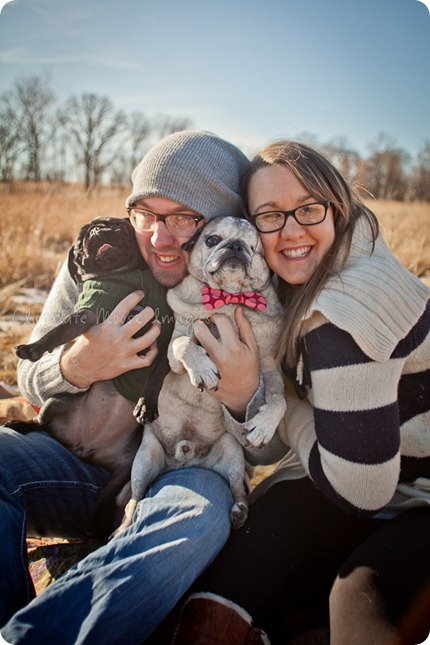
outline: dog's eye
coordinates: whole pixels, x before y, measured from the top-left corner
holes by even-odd
[[[208,247],[212,247],[218,245],[222,238],[220,236],[212,235],[211,235],[206,238],[205,242]]]

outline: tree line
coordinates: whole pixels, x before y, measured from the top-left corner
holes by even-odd
[[[40,75],[32,75],[15,80],[10,89],[0,94],[0,182],[10,182],[16,179],[39,181],[43,180],[84,182],[86,190],[103,183],[129,185],[131,172],[147,149],[157,140],[172,132],[192,127],[191,119],[162,115],[149,117],[143,112],[126,113],[116,108],[109,98],[90,93],[74,96],[60,102],[51,88],[48,78]],[[311,134],[300,137],[317,146],[352,183],[377,199],[430,201],[430,140],[426,141],[415,158],[399,147],[390,135],[382,133],[369,146],[369,154],[364,157],[351,148],[346,138],[340,137],[323,144],[319,143]]]
[[[0,94],[0,181],[9,182],[18,179],[38,182],[42,180],[83,182],[86,189],[92,188],[103,182],[129,185],[131,171],[141,159],[143,153],[153,142],[175,131],[190,128],[192,124],[188,118],[175,118],[168,115],[160,115],[150,118],[142,112],[125,113],[115,107],[109,98],[90,93],[70,97],[62,103],[58,101],[46,77],[33,75],[16,80],[10,89]]]

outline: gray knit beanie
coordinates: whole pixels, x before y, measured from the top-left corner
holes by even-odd
[[[125,202],[127,207],[134,205],[137,200],[147,197],[163,197],[180,203],[187,208],[202,214],[208,220],[217,216],[241,215],[240,179],[250,162],[237,147],[212,133],[203,131],[181,131],[170,135],[163,139],[150,150],[132,173],[133,190]]]

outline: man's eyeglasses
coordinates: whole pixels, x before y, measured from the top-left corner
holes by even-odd
[[[293,217],[297,223],[303,226],[312,226],[323,222],[326,217],[328,209],[332,203],[328,202],[317,202],[304,205],[292,210],[286,211],[267,211],[251,215],[251,217],[257,229],[263,233],[270,233],[280,230],[284,227],[289,216]]]
[[[205,218],[201,215],[175,214],[156,214],[150,211],[141,208],[129,207],[127,210],[131,221],[136,230],[140,232],[148,232],[154,229],[156,222],[160,221],[164,223],[167,228],[172,235],[186,237],[191,237],[194,233],[197,227],[198,223]]]

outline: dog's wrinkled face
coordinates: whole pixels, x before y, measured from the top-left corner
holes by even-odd
[[[69,255],[69,270],[75,281],[81,281],[93,277],[103,277],[131,270],[138,266],[141,258],[133,227],[127,218],[98,218],[83,226],[80,231],[76,242]]]
[[[213,288],[220,288],[230,293],[260,289],[264,288],[270,280],[270,271],[264,259],[262,245],[257,231],[253,225],[246,220],[233,217],[225,217],[211,219],[204,227],[195,244],[190,254],[188,269],[190,274],[197,279]]]

